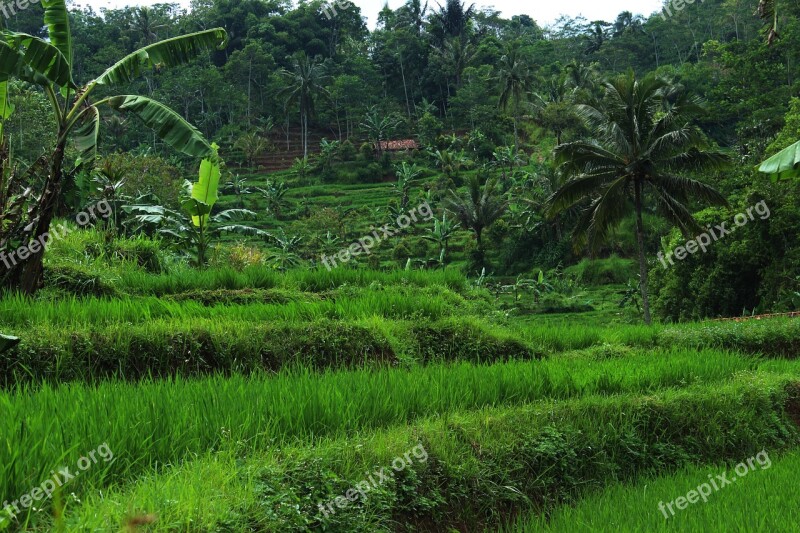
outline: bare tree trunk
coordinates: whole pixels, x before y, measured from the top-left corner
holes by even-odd
[[[650,311],[648,283],[648,271],[644,245],[644,228],[642,214],[642,183],[638,178],[635,182],[635,202],[636,214],[637,240],[639,256],[640,278],[640,284],[644,316],[644,321],[648,326],[652,323]]]
[[[303,117],[303,140],[304,158],[307,159],[308,157],[308,115],[306,111]]]
[[[39,239],[44,235],[49,233],[51,222],[55,215],[61,189],[63,172],[62,167],[65,147],[62,142],[54,152],[48,179],[39,203],[38,213],[39,219],[34,234],[34,240]],[[20,267],[19,273],[15,284],[23,294],[32,295],[37,291],[42,281],[43,273],[43,258],[45,251],[45,246],[39,246],[37,252],[31,254]]]
[[[400,63],[405,97],[407,109],[409,119],[410,121],[412,117],[408,94],[406,79],[404,71],[404,66],[402,56],[402,52],[398,53]]]
[[[251,106],[252,84],[252,56],[249,61],[248,84],[248,92],[246,113],[248,128],[251,126]]]

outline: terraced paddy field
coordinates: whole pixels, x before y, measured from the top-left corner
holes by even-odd
[[[281,275],[267,269],[187,271],[166,276],[133,269],[107,280],[108,293],[74,297],[54,292],[33,302],[9,295],[0,300],[0,323],[23,342],[0,362],[5,380],[0,399],[0,490],[6,503],[1,528],[36,531],[535,531],[540,529],[601,531],[696,530],[717,523],[788,531],[794,515],[787,497],[797,459],[800,413],[800,323],[796,319],[655,326],[628,325],[603,308],[578,326],[565,317],[516,316],[504,311],[494,295],[454,272],[294,271]],[[708,477],[765,452],[775,463],[665,520],[657,505],[686,494]]]

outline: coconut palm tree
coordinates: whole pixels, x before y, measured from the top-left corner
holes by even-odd
[[[497,79],[500,87],[500,94],[499,105],[501,109],[506,110],[512,105],[513,110],[515,149],[519,149],[518,123],[520,115],[520,109],[526,95],[531,89],[533,78],[528,65],[521,56],[519,45],[512,44],[501,58],[499,62]]]
[[[702,182],[686,177],[685,173],[722,167],[728,160],[727,155],[711,145],[703,134],[691,121],[702,110],[697,99],[687,94],[683,88],[651,75],[638,81],[632,71],[605,84],[605,97],[599,104],[578,106],[579,113],[593,132],[593,138],[564,144],[556,148],[556,158],[569,181],[548,200],[548,214],[552,215],[588,201],[573,232],[577,248],[588,244],[594,252],[612,229],[631,212],[635,213],[642,297],[645,323],[651,323],[648,292],[648,271],[645,253],[643,215],[646,195],[652,198],[657,213],[688,235],[700,230],[686,204],[691,199],[717,205],[726,205],[726,200],[719,192]]]
[[[47,158],[44,184],[26,212],[27,221],[22,232],[0,237],[0,248],[6,247],[9,242],[30,242],[47,238],[52,220],[58,207],[65,175],[67,142],[73,139],[80,154],[76,167],[95,158],[103,106],[136,116],[169,146],[185,154],[196,157],[216,157],[215,151],[201,133],[171,109],[148,97],[136,95],[114,95],[110,88],[126,87],[144,71],[152,67],[164,68],[185,64],[205,51],[223,46],[227,37],[224,29],[216,28],[169,39],[146,46],[124,57],[81,88],[73,80],[73,45],[65,0],[43,0],[44,24],[48,33],[47,40],[27,34],[7,31],[0,36],[0,100],[3,104],[0,119],[5,120],[12,111],[6,106],[9,78],[16,78],[33,84],[43,90],[52,106],[56,142]],[[29,294],[36,291],[41,281],[44,250],[43,245],[3,275],[2,284]],[[103,86],[107,96],[93,101],[94,91]]]
[[[133,12],[133,19],[130,26],[131,31],[140,36],[145,45],[152,44],[158,40],[157,30],[167,27],[167,24],[155,24],[156,17],[152,8],[145,6],[135,8]]]
[[[292,103],[297,102],[300,110],[304,157],[308,158],[309,119],[313,118],[315,111],[315,101],[318,96],[327,93],[324,84],[329,77],[327,70],[321,61],[302,55],[294,61],[293,70],[281,69],[280,74],[286,86],[278,92],[278,98],[285,98],[287,109]]]
[[[482,263],[483,257],[483,249],[482,234],[504,214],[508,207],[509,202],[500,192],[498,181],[489,177],[483,185],[479,176],[473,175],[467,183],[467,192],[466,196],[451,188],[446,202],[447,207],[456,217],[463,227],[470,229],[475,233],[477,244],[478,258]]]
[[[460,0],[447,0],[445,6],[440,6],[438,11],[435,11],[430,18],[430,22],[431,32],[441,45],[447,38],[458,37],[465,35],[470,26],[470,22],[476,16],[476,9],[473,3],[468,8],[465,3]]]

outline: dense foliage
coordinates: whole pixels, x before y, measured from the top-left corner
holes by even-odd
[[[401,531],[575,530],[602,517],[597,531],[719,526],[788,529],[796,522],[792,481],[800,432],[800,66],[800,9],[794,0],[717,0],[665,3],[665,12],[645,18],[625,11],[611,21],[564,17],[549,27],[456,0],[434,6],[418,0],[382,9],[373,30],[349,1],[201,0],[184,11],[175,4],[95,11],[47,0],[16,12],[0,35],[0,493],[0,531]],[[667,488],[675,498],[708,465],[728,466],[758,453],[792,451],[772,476],[738,482],[721,500],[665,523],[651,499]],[[584,497],[603,513],[584,518]],[[80,476],[53,481],[77,464]]]
[[[423,172],[440,172],[458,185],[482,167],[499,178],[511,208],[487,231],[491,244],[478,243],[466,250],[471,272],[486,267],[498,273],[518,274],[534,267],[552,268],[575,260],[568,237],[580,219],[575,212],[559,215],[553,222],[542,219],[544,202],[566,179],[552,167],[550,149],[558,144],[585,140],[589,134],[575,105],[590,103],[603,94],[601,80],[633,68],[639,77],[653,72],[683,92],[706,100],[697,122],[709,138],[695,140],[728,149],[736,164],[726,174],[695,172],[692,177],[720,190],[734,205],[757,194],[765,187],[751,168],[764,158],[797,141],[796,98],[800,67],[792,52],[800,45],[799,7],[788,2],[775,17],[771,6],[758,8],[762,17],[745,1],[714,0],[688,6],[666,18],[658,14],[645,18],[622,12],[614,22],[562,18],[552,27],[542,28],[526,15],[505,19],[493,11],[448,1],[442,8],[411,0],[397,10],[382,9],[376,30],[368,30],[357,6],[331,10],[318,0],[294,7],[279,1],[213,2],[195,5],[188,12],[164,3],[151,8],[104,9],[99,15],[87,7],[69,12],[74,44],[73,76],[79,85],[101,75],[109,60],[157,41],[215,26],[224,28],[229,36],[223,50],[199,57],[186,65],[146,72],[139,79],[129,79],[128,90],[161,100],[220,144],[222,156],[232,165],[253,166],[301,131],[302,156],[319,154],[316,163],[300,161],[300,178],[344,183],[370,182],[393,173],[383,150],[385,140],[401,137],[415,137],[423,151],[413,156]],[[132,122],[112,119],[106,125],[113,133],[99,147],[128,181],[124,191],[131,197],[149,191],[167,207],[178,208],[179,173],[193,174],[190,161],[178,161],[156,138]],[[793,238],[778,245],[786,267],[756,268],[748,288],[708,305],[690,302],[675,290],[657,296],[657,314],[669,318],[738,314],[743,308],[763,310],[788,307],[799,275]],[[6,126],[13,154],[21,162],[33,162],[41,155],[31,129],[41,123],[49,103],[24,84],[11,85],[11,100],[16,110]],[[636,250],[632,215],[626,216],[614,235],[595,243],[601,256],[614,252],[633,258]],[[658,203],[645,203],[646,252],[652,263],[658,241],[669,230],[649,216]],[[35,4],[8,22],[11,29],[41,35],[41,7]],[[78,175],[65,186],[73,206],[89,196],[91,176]],[[178,167],[169,186],[151,177],[159,170],[141,172],[140,158],[172,158],[162,163],[155,159],[145,169]],[[715,263],[723,248],[741,244],[739,235],[699,260],[712,262],[724,277],[724,267]],[[708,272],[694,267],[695,261],[680,265],[680,276],[709,280]],[[277,261],[284,266],[301,264],[284,240]],[[791,218],[797,199],[792,193],[774,210]],[[400,259],[414,254],[412,243],[403,243],[394,255]],[[141,155],[121,160],[112,153],[122,150]],[[409,204],[409,181],[398,204]],[[792,188],[788,183],[774,191],[777,197]],[[307,245],[323,236],[302,235]],[[247,186],[233,186],[238,196]]]

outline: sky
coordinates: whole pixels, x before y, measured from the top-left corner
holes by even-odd
[[[479,7],[486,6],[501,11],[506,19],[514,15],[525,14],[529,15],[541,25],[551,24],[562,14],[573,16],[583,15],[586,19],[613,21],[619,13],[626,10],[637,14],[648,15],[660,10],[663,4],[663,0],[496,0],[492,1],[482,0],[471,0]],[[170,0],[76,0],[76,5],[88,5],[99,11],[101,7],[115,8],[127,5],[149,5]],[[384,5],[385,0],[353,0],[361,9],[363,14],[368,17],[370,29],[374,27],[377,14]],[[402,5],[406,0],[389,0],[390,7],[396,8]],[[189,0],[171,0],[182,5],[188,6]],[[429,5],[436,8],[437,0],[429,0]],[[446,0],[438,2],[444,4]]]

